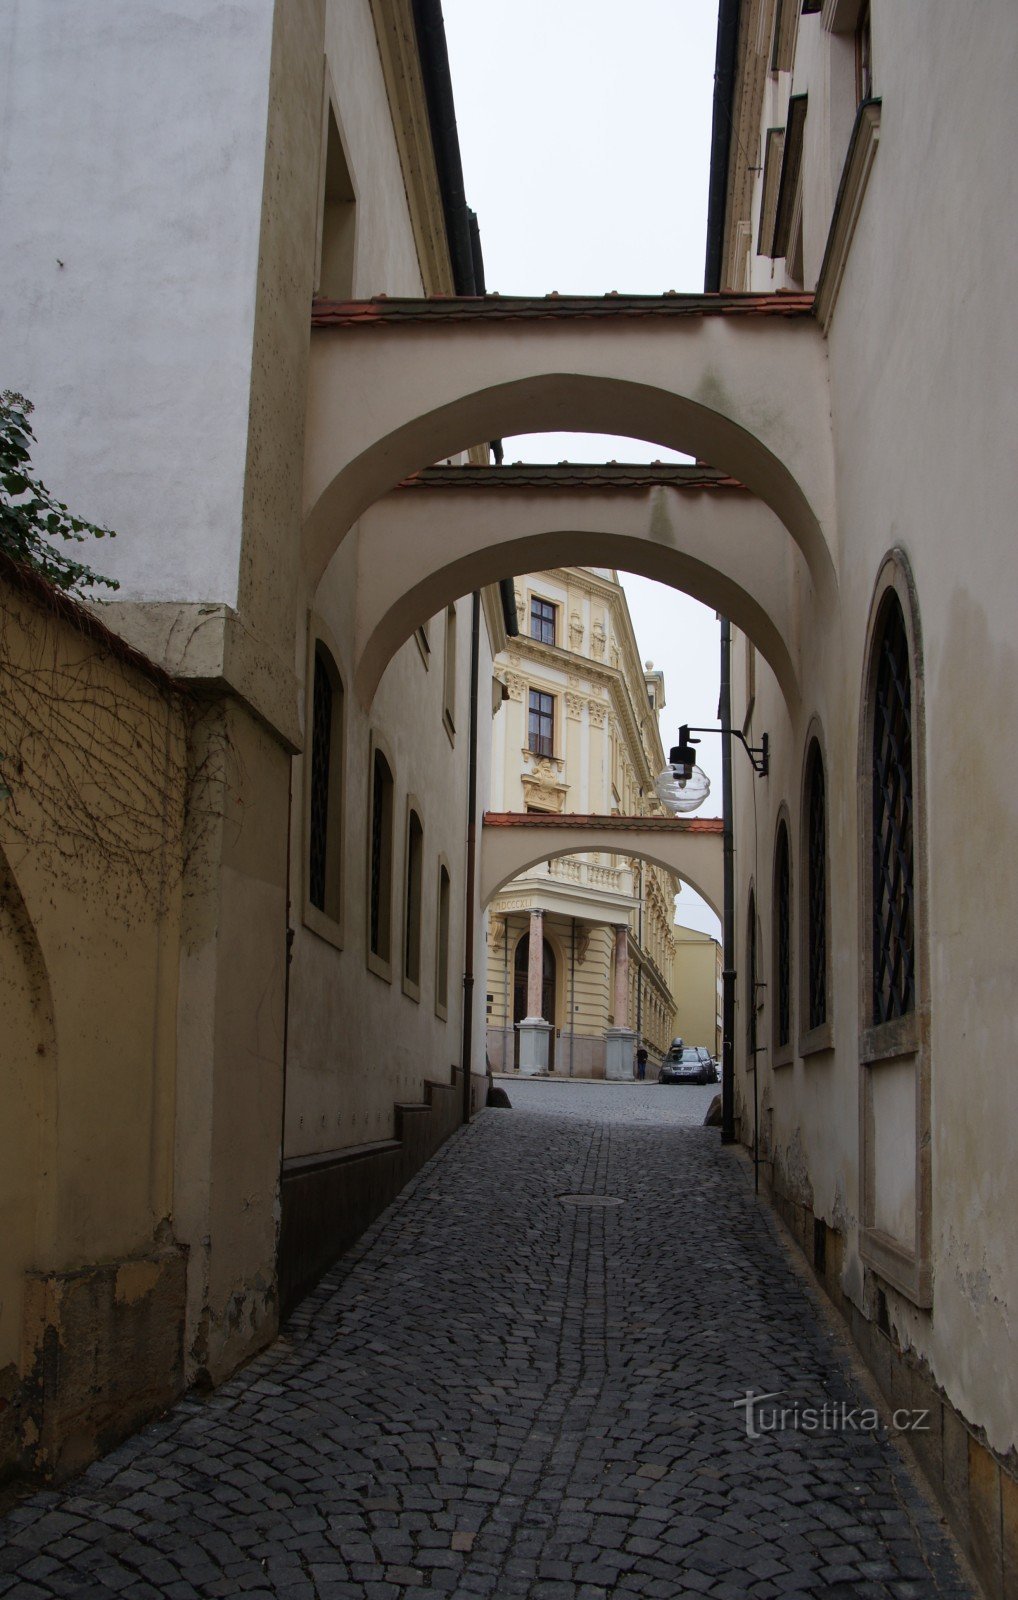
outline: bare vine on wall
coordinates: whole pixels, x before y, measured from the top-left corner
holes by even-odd
[[[111,530],[77,516],[51,494],[31,466],[31,402],[11,391],[0,393],[0,842],[21,846],[65,884],[97,892],[116,905],[127,881],[160,901],[180,882],[222,813],[230,779],[231,755],[224,717],[108,630],[95,610],[79,603],[80,596],[119,586],[74,557],[62,546],[115,537]]]
[[[150,899],[162,899],[178,885],[218,819],[231,768],[230,746],[222,720],[184,687],[113,635],[90,610],[54,590],[43,578],[0,555],[0,836],[6,849],[20,845],[67,886],[99,893],[114,906],[130,884]]]

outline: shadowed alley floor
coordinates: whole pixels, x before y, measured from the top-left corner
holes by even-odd
[[[814,1306],[738,1160],[698,1124],[713,1091],[680,1086],[512,1083],[513,1111],[489,1111],[452,1139],[302,1306],[279,1342],[208,1399],[189,1399],[62,1490],[35,1495],[0,1524],[0,1594],[18,1600],[248,1596],[253,1600],[423,1600],[436,1594],[564,1600],[805,1597],[971,1597],[944,1533],[886,1434],[859,1431],[866,1406],[839,1337]],[[856,1423],[807,1432],[791,1422],[796,1403],[844,1420],[842,1402]],[[740,1401],[750,1392],[780,1395],[754,1409],[753,1439]],[[776,1407],[786,1407],[786,1427],[772,1430]]]

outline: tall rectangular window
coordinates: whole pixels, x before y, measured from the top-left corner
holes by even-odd
[[[443,1018],[447,1016],[448,1000],[450,915],[451,884],[450,875],[445,865],[440,865],[439,878],[436,953],[436,1010]]]
[[[317,291],[321,295],[340,300],[352,298],[354,284],[356,207],[354,189],[334,110],[329,106],[327,124],[321,246]]]
[[[807,796],[807,936],[808,1013],[810,1030],[827,1021],[827,929],[826,802],[823,764],[818,744],[813,741],[808,765]]]
[[[341,908],[343,688],[336,666],[328,650],[319,641],[314,652],[308,822],[308,899],[311,905],[335,920],[339,920]]]
[[[392,839],[394,785],[391,770],[383,754],[377,749],[374,754],[372,778],[369,903],[369,952],[384,964],[391,960]]]
[[[406,853],[404,941],[404,977],[406,985],[419,996],[421,961],[421,929],[424,835],[421,820],[416,810],[410,809],[408,821]]]
[[[556,641],[556,606],[552,603],[534,596],[531,600],[531,637],[543,643],[554,645]]]
[[[447,608],[446,615],[443,695],[443,720],[450,738],[455,734],[455,707],[457,660],[457,643],[456,639],[457,617],[455,606],[451,605]]]
[[[782,820],[778,826],[774,880],[775,926],[774,972],[776,981],[775,1032],[775,1044],[781,1050],[791,1045],[791,886],[790,857],[787,828]]]
[[[531,689],[529,693],[529,738],[528,745],[531,752],[543,756],[552,757],[554,753],[554,700],[552,695]]]

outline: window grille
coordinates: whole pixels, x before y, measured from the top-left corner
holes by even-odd
[[[788,1046],[791,1041],[791,934],[790,867],[787,829],[782,821],[778,829],[776,875],[776,964],[777,994],[776,1000],[777,1044],[779,1048]]]
[[[811,1030],[827,1021],[827,946],[826,815],[825,782],[819,747],[814,743],[810,764],[807,804],[808,827],[807,840],[808,874],[808,981],[809,1025]]]
[[[320,653],[316,650],[314,667],[309,852],[309,898],[312,905],[324,911],[326,904],[326,870],[328,837],[329,787],[333,710],[333,691],[329,673]]]
[[[872,870],[873,920],[873,1019],[878,1024],[911,1013],[915,1004],[912,746],[911,688],[908,643],[902,610],[896,596],[890,596],[880,642],[875,685],[873,735],[873,847]]]
[[[530,751],[541,756],[552,757],[554,753],[553,749],[554,729],[554,700],[552,695],[535,690],[529,690],[529,747]]]
[[[543,643],[554,645],[556,640],[555,621],[556,605],[540,598],[531,598],[531,637]]]

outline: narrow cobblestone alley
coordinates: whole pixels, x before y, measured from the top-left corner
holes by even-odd
[[[513,1111],[489,1111],[451,1140],[301,1308],[278,1343],[208,1399],[191,1398],[59,1492],[37,1493],[4,1521],[0,1593],[14,1600],[245,1596],[310,1600],[423,1600],[435,1594],[577,1600],[607,1597],[895,1597],[972,1596],[941,1527],[887,1437],[853,1431],[775,1431],[748,1438],[743,1395],[780,1390],[779,1404],[865,1406],[842,1344],[810,1301],[739,1161],[698,1125],[710,1091],[642,1085],[512,1084]],[[564,1202],[561,1195],[602,1196],[607,1205]]]

